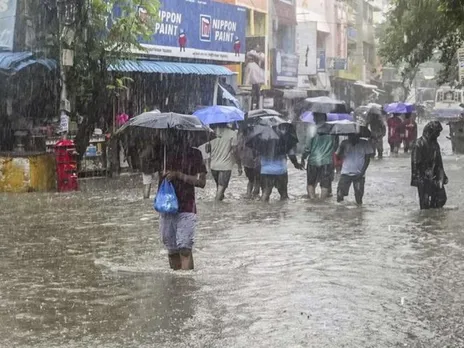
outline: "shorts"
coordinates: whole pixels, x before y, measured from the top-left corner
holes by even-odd
[[[315,187],[318,183],[323,188],[329,189],[332,183],[334,172],[334,168],[332,164],[320,166],[307,165],[307,186],[313,186]]]
[[[260,178],[260,168],[250,168],[244,167],[245,174],[247,178],[250,182],[254,182]]]
[[[211,170],[212,174],[212,175],[217,186],[221,186],[225,188],[227,188],[229,184],[231,177],[232,172],[231,170],[225,171],[221,171]]]
[[[362,200],[364,195],[365,177],[356,176],[352,176],[344,174],[342,174],[339,181],[337,191],[337,195],[340,200],[344,197],[348,196],[351,185],[352,183],[353,185],[356,201],[358,204],[362,204]]]
[[[162,240],[170,255],[177,253],[182,249],[186,249],[190,250],[193,248],[196,223],[197,219],[195,213],[178,213],[176,214],[160,214],[159,227]]]
[[[274,187],[276,188],[280,191],[285,191],[287,190],[288,182],[288,173],[284,173],[286,174],[278,175],[273,175],[261,174],[260,176],[261,180],[260,181],[263,192],[267,189],[271,189],[271,191]]]

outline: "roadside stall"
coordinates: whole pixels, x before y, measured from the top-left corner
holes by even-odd
[[[15,192],[46,191],[53,190],[55,186],[55,163],[53,154],[47,153],[45,139],[52,131],[52,123],[57,114],[57,100],[54,87],[55,83],[55,62],[47,59],[38,59],[30,52],[0,52],[0,125],[0,192]]]

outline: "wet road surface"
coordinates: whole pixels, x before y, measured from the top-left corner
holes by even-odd
[[[223,204],[214,205],[212,182],[199,195],[199,223],[195,253],[196,271],[177,274],[168,270],[166,256],[157,233],[157,215],[151,210],[151,202],[141,200],[141,180],[138,176],[110,181],[94,180],[82,182],[82,192],[69,194],[0,195],[0,249],[0,347],[357,347],[464,347],[464,218],[459,206],[464,196],[464,158],[448,154],[443,158],[449,179],[447,208],[439,211],[419,212],[415,189],[409,186],[409,157],[403,156],[374,161],[368,171],[364,207],[357,208],[351,195],[343,205],[336,204],[333,199],[326,203],[311,203],[302,198],[305,191],[305,173],[292,170],[290,177],[290,202],[281,203],[274,199],[269,205],[241,200],[244,189],[244,179],[235,176]],[[445,153],[449,153],[449,142],[442,136]]]

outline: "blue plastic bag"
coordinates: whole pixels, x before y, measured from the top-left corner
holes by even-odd
[[[179,210],[179,206],[178,199],[176,195],[175,189],[172,183],[165,178],[162,182],[154,201],[154,208],[157,212],[167,214],[176,214]]]

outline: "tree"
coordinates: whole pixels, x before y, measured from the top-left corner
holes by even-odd
[[[380,40],[380,48],[379,53],[385,63],[389,63],[398,66],[403,64],[404,68],[402,75],[405,88],[414,79],[420,64],[430,60],[438,49],[439,55],[439,61],[443,64],[444,68],[439,75],[442,82],[455,80],[456,50],[461,46],[464,35],[464,1],[444,0],[394,0],[392,4],[392,8],[388,14],[386,28]],[[458,2],[460,7],[455,7]]]
[[[66,83],[70,98],[75,106],[74,114],[83,116],[79,125],[75,143],[81,156],[84,152],[97,121],[103,116],[107,118],[113,114],[108,109],[110,97],[115,89],[107,86],[117,86],[120,90],[122,78],[115,81],[114,75],[107,71],[109,64],[116,64],[122,59],[132,56],[135,50],[144,52],[144,48],[139,43],[140,39],[146,39],[153,35],[159,7],[159,2],[155,0],[66,0],[58,12],[62,23],[58,43],[63,48],[72,50],[74,54],[74,65],[68,68],[66,72]],[[115,16],[115,7],[120,9],[119,15]]]

